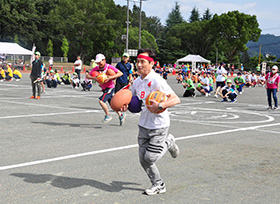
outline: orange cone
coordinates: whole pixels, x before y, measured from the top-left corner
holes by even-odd
[[[25,71],[25,65],[23,65],[23,71]]]
[[[61,72],[63,72],[63,66],[61,66]]]
[[[84,66],[84,72],[86,72],[86,68]]]
[[[74,74],[75,70],[73,65],[72,71]]]

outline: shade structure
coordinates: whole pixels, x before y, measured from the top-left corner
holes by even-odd
[[[18,55],[31,55],[33,54],[31,50],[26,49],[22,47],[16,43],[4,42],[0,42],[0,54]]]
[[[199,55],[194,55],[190,54],[182,58],[177,60],[176,63],[177,64],[181,63],[185,63],[189,62],[191,63],[193,62],[200,63],[198,62],[203,63],[210,63],[211,61],[204,58]]]

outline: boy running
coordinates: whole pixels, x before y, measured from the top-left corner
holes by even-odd
[[[92,69],[90,73],[85,76],[89,79],[97,80],[97,78],[91,76],[94,71],[98,71],[100,73],[106,73],[108,69],[109,69],[113,70],[116,74],[113,76],[108,76],[107,74],[107,78],[103,84],[100,84],[103,94],[101,95],[99,99],[99,103],[105,113],[105,116],[102,122],[107,123],[112,120],[112,116],[110,116],[108,106],[107,108],[106,101],[110,102],[114,94],[115,85],[113,81],[114,80],[119,77],[123,75],[123,73],[113,66],[106,63],[106,59],[104,55],[102,54],[98,54],[97,53],[95,62],[99,65]],[[118,116],[119,115],[120,125],[121,127],[124,123],[126,115],[125,113],[117,112]]]

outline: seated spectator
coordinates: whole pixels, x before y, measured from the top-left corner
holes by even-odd
[[[58,84],[57,80],[57,76],[55,74],[54,70],[50,70],[50,74],[47,76],[46,77],[46,81],[48,88],[53,88],[51,87],[56,88],[57,86],[57,82]]]
[[[252,72],[251,79],[251,84],[254,88],[256,86],[257,82],[257,77],[254,72],[253,74]]]
[[[86,74],[85,79],[83,82],[84,83],[81,83],[82,88],[83,86],[83,90],[81,91],[85,91],[88,90],[89,92],[92,87],[92,80],[88,79],[87,78],[88,73],[89,75],[89,71],[86,71],[85,76]]]
[[[237,74],[237,77],[234,78],[234,80],[237,90],[239,93],[240,94],[242,94],[243,88],[243,87],[245,84],[245,79],[240,75],[242,75],[239,71]]]
[[[4,78],[8,81],[12,81],[13,79],[13,72],[10,65],[11,64],[7,65],[6,78]]]
[[[246,75],[245,80],[245,86],[251,88],[252,84],[251,85],[251,80],[249,75]]]
[[[57,78],[57,83],[60,84],[64,84],[61,79],[57,71],[57,69],[54,69],[55,75]]]
[[[209,79],[209,96],[210,94],[214,89],[213,88],[214,80],[211,73],[209,72],[208,71],[207,76]]]
[[[205,95],[205,97],[208,97],[210,92],[209,79],[207,76],[207,74],[205,71],[200,79],[198,84],[197,89],[201,94]]]
[[[70,72],[64,71],[64,74],[61,78],[61,79],[63,83],[68,85],[71,84],[71,75],[68,73]]]
[[[265,76],[263,73],[259,76],[258,81],[259,82],[257,82],[259,86],[263,86],[264,87],[266,83],[264,82],[266,82],[265,77]]]
[[[189,72],[187,77],[185,77],[184,81],[182,83],[183,87],[186,88],[186,91],[184,92],[183,97],[195,97],[195,87],[191,78],[192,78],[192,74]]]
[[[80,81],[78,77],[78,74],[75,72],[74,71],[72,78],[71,79],[71,83],[73,88],[78,89]]]
[[[167,79],[168,74],[167,71],[164,70],[163,73],[163,77],[166,81]]]
[[[5,78],[6,78],[4,69],[1,67],[0,68],[0,81],[3,82]]]
[[[13,68],[13,77],[17,80],[15,81],[19,81],[22,77],[22,74],[20,72],[17,68]]]
[[[220,94],[223,100],[221,101],[223,102],[227,102],[229,97],[229,99],[230,99],[232,103],[236,102],[236,99],[237,95],[235,91],[235,87],[236,86],[232,85],[232,81],[229,78],[226,82],[226,86],[225,86],[220,90]]]

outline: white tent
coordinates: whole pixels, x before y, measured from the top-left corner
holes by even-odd
[[[0,42],[0,54],[18,55],[31,55],[33,54],[31,50],[26,49],[22,47],[16,43],[2,42]]]
[[[177,60],[176,63],[176,64],[183,63],[191,62],[191,63],[195,62],[196,63],[210,63],[210,60],[208,60],[204,58],[199,55],[192,55],[190,54],[182,58]]]

